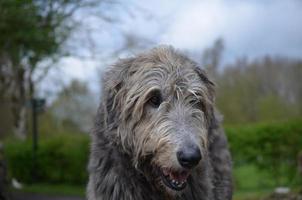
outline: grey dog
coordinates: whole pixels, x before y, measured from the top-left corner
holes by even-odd
[[[205,72],[194,62],[171,47],[167,46],[161,46],[128,59],[122,59],[112,66],[103,76],[102,100],[98,110],[94,128],[91,135],[91,151],[89,165],[89,182],[87,188],[87,200],[178,200],[182,199],[191,200],[230,200],[232,196],[231,156],[228,149],[227,140],[220,125],[220,117],[214,106],[214,85]]]

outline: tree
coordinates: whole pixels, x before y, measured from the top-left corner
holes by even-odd
[[[54,59],[64,55],[63,47],[66,40],[72,31],[74,26],[72,19],[73,14],[81,8],[92,5],[96,1],[82,0],[26,0],[22,1],[16,0],[2,0],[0,3],[0,57],[0,92],[2,96],[9,100],[13,119],[13,125],[17,136],[24,138],[26,134],[26,106],[29,100],[34,97],[35,89],[35,84],[33,78],[35,72],[41,62],[47,59]]]
[[[302,66],[301,61],[297,60],[278,57],[272,57],[268,56],[256,59],[248,62],[247,59],[239,59],[233,64],[224,67],[217,80],[217,105],[225,116],[225,122],[229,123],[256,122],[262,121],[283,120],[291,118],[296,118],[302,115],[301,104],[302,100],[301,96],[302,90],[301,84],[297,84],[302,76]]]
[[[73,127],[70,127],[83,132],[87,132],[91,129],[94,115],[96,114],[95,108],[97,107],[96,97],[91,93],[87,86],[85,82],[82,82],[78,80],[74,79],[67,87],[63,88],[56,99],[51,106],[50,110],[52,114],[56,120],[59,126],[65,123],[65,126],[69,125]]]
[[[220,38],[216,40],[215,41],[213,45],[213,46],[206,49],[204,51],[202,55],[202,64],[210,75],[211,76],[215,78],[217,75],[218,69],[221,61],[224,48],[224,43],[223,39]]]

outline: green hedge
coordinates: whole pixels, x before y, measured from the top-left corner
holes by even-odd
[[[287,184],[297,177],[297,163],[296,161],[298,153],[302,151],[302,120],[285,122],[231,127],[226,127],[226,131],[230,144],[233,159],[236,183],[239,183],[239,187],[244,187],[245,182],[248,186],[248,176],[255,182],[259,180],[264,176],[276,185]],[[68,135],[62,135],[54,136],[40,140],[36,166],[35,168],[33,162],[32,146],[30,141],[24,142],[16,140],[10,140],[5,143],[5,152],[9,165],[9,170],[12,177],[15,177],[22,182],[29,183],[33,182],[33,168],[38,182],[69,184],[85,184],[87,181],[87,159],[89,152],[89,139],[88,135],[80,134],[70,134]],[[256,179],[256,175],[262,176]]]
[[[89,151],[88,147],[89,139],[87,135],[71,135],[62,135],[40,140],[39,147],[36,158],[37,162],[34,162],[33,158],[32,145],[31,141],[21,142],[23,141],[9,140],[5,145],[5,153],[8,163],[10,175],[12,177],[16,177],[19,181],[27,183],[35,182],[77,184],[85,184],[87,180],[87,159]]]
[[[285,185],[292,184],[299,179],[297,167],[297,157],[300,152],[302,152],[302,120],[295,120],[297,121],[279,122],[264,124],[231,127],[227,127],[226,130],[233,158],[234,168],[237,169],[243,166],[252,165],[269,174],[271,179],[274,181],[275,185]]]

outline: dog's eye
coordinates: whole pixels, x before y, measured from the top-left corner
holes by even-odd
[[[206,106],[204,102],[201,102],[200,105],[201,110],[204,112],[206,112]]]
[[[206,107],[204,103],[205,102],[203,102],[199,100],[192,100],[190,101],[190,105],[191,105],[196,108],[202,110],[204,113],[206,111]]]
[[[149,102],[150,105],[155,108],[158,108],[162,102],[162,99],[160,94],[158,93],[154,93],[152,97],[151,95],[151,97],[148,102]]]

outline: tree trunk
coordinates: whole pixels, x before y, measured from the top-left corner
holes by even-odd
[[[26,107],[22,105],[20,109],[18,115],[19,113],[18,119],[16,123],[17,123],[17,125],[14,130],[16,136],[21,139],[24,140],[25,140],[27,134],[26,127],[26,120],[27,112]]]
[[[18,67],[15,82],[13,86],[14,90],[12,95],[11,103],[12,103],[11,107],[13,116],[14,126],[14,135],[21,139],[25,139],[27,134],[26,125],[26,118],[27,114],[26,103],[26,91],[27,85],[25,77],[25,71],[22,67]]]
[[[7,172],[6,165],[3,153],[2,145],[0,142],[0,200],[9,200],[9,182],[7,178]]]

